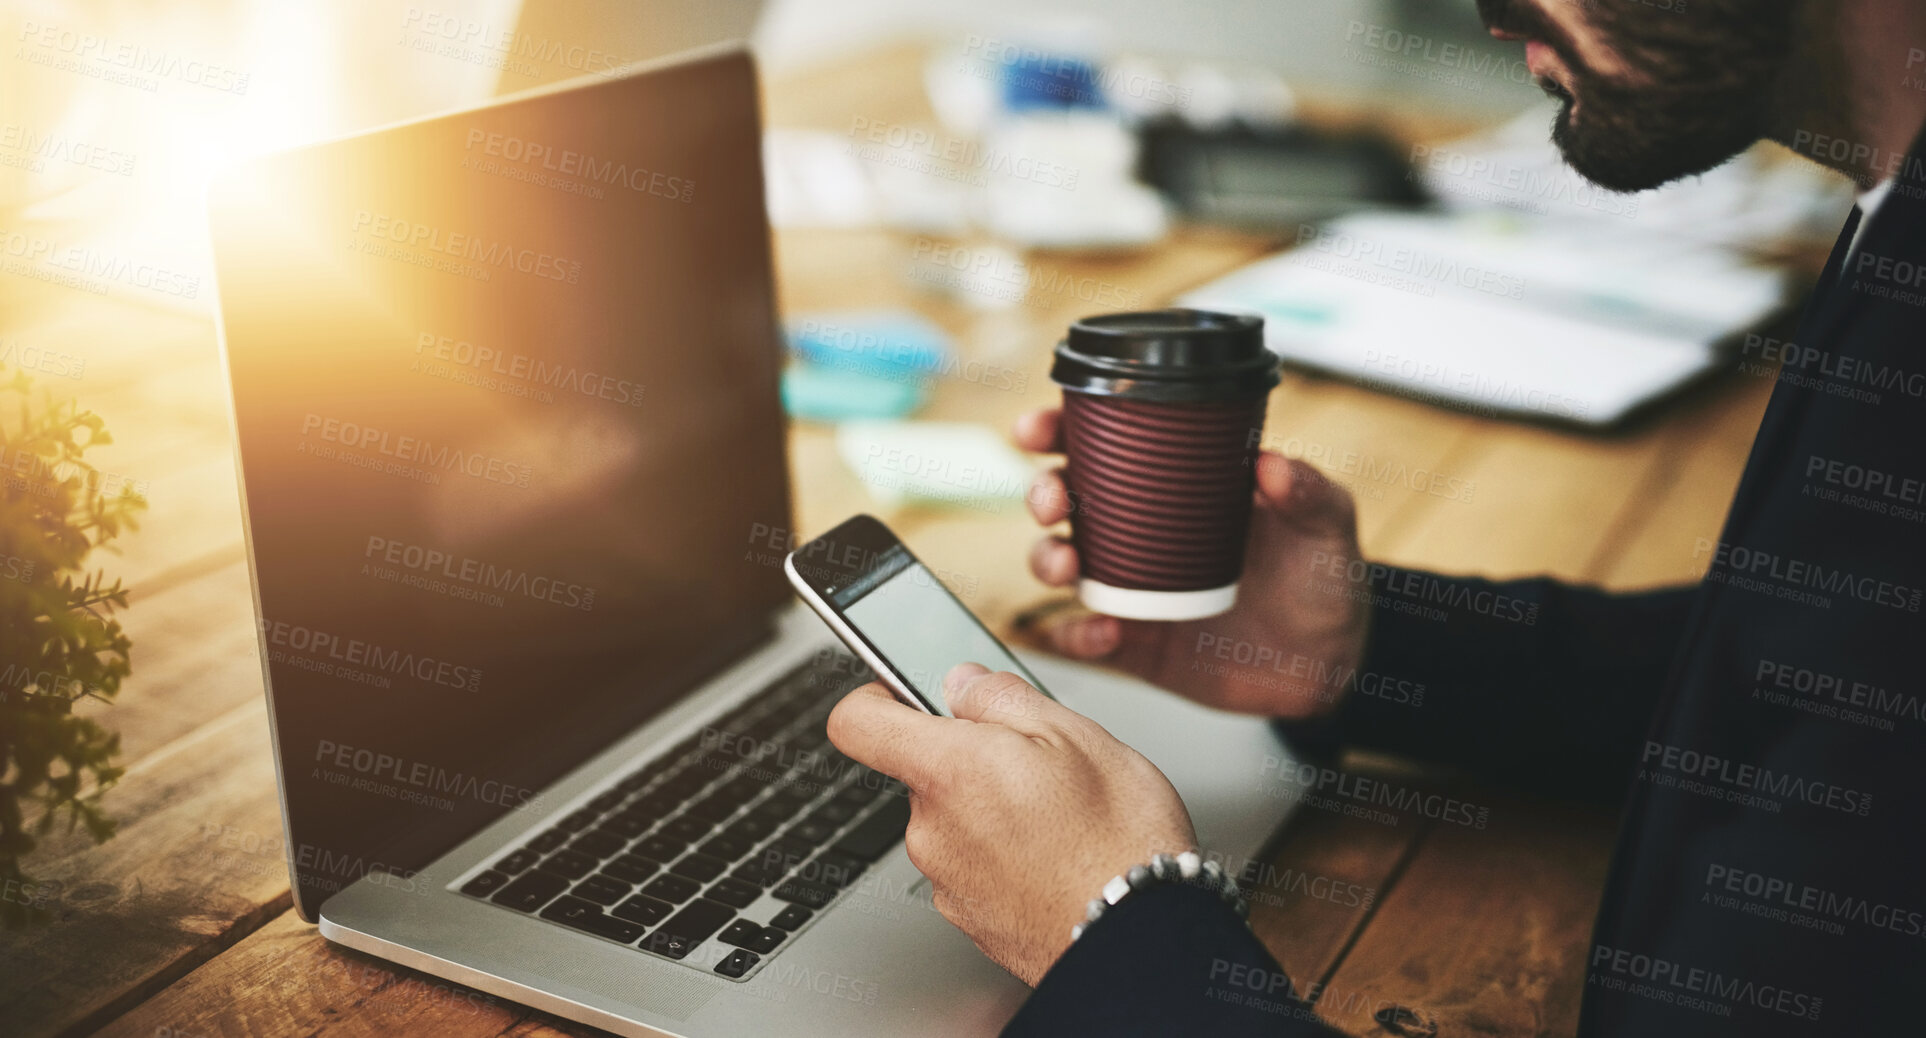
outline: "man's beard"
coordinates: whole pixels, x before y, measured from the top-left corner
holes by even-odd
[[[1582,8],[1599,38],[1621,57],[1635,82],[1604,77],[1583,63],[1567,37],[1526,0],[1478,0],[1487,23],[1552,45],[1569,70],[1570,82],[1546,91],[1564,100],[1551,136],[1569,164],[1588,180],[1615,191],[1640,191],[1719,166],[1767,134],[1775,83],[1792,55],[1792,12],[1800,0],[1696,0],[1688,10],[1659,8],[1625,0],[1590,0]]]

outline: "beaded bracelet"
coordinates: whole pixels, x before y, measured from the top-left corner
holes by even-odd
[[[1195,851],[1186,851],[1176,855],[1155,854],[1148,865],[1137,865],[1108,881],[1102,889],[1102,896],[1087,902],[1085,921],[1074,926],[1070,934],[1073,943],[1110,908],[1132,892],[1159,883],[1177,882],[1211,890],[1248,924],[1249,906],[1238,890],[1234,879],[1226,874],[1216,861],[1205,861]]]

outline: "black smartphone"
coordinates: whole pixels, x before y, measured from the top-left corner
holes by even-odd
[[[1048,695],[1039,681],[1014,656],[881,521],[861,513],[787,555],[784,570],[796,591],[839,637],[903,702],[936,715],[950,716],[942,686],[943,677],[958,663],[975,662],[992,670],[1013,672]]]

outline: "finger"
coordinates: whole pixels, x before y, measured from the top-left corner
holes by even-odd
[[[1056,408],[1044,408],[1025,413],[1018,418],[1014,427],[1015,443],[1024,450],[1040,453],[1061,453],[1063,449],[1061,438],[1061,411]]]
[[[1031,737],[1047,737],[1055,734],[1049,707],[1054,706],[1063,709],[1019,676],[1009,672],[991,672],[977,664],[965,664],[955,668],[945,682],[946,700],[954,717],[974,722],[999,724]]]
[[[1349,491],[1306,462],[1287,458],[1279,454],[1267,451],[1260,456],[1256,475],[1258,504],[1282,518],[1324,525],[1346,525],[1355,522],[1355,502]]]
[[[1072,510],[1071,500],[1060,468],[1039,473],[1035,476],[1026,492],[1026,503],[1033,517],[1042,525],[1052,525],[1068,517]]]
[[[1050,537],[1037,541],[1031,552],[1029,562],[1033,575],[1046,586],[1059,587],[1071,585],[1078,579],[1078,560],[1076,551],[1064,538]]]
[[[827,721],[827,733],[832,743],[848,757],[916,788],[927,785],[938,769],[947,766],[947,759],[955,748],[954,733],[947,727],[955,722],[933,716],[899,702],[883,684],[873,681],[850,692],[834,708]]]
[[[1116,618],[1098,614],[1083,614],[1054,622],[1047,630],[1047,637],[1053,650],[1067,657],[1084,660],[1100,660],[1113,654],[1121,643],[1122,627]]]

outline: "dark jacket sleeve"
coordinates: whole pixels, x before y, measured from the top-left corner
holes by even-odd
[[[1214,895],[1192,886],[1160,885],[1135,892],[1111,909],[1062,955],[1002,1034],[1009,1038],[1059,1038],[1084,1035],[1117,1038],[1211,1035],[1215,1038],[1340,1038],[1314,1016],[1311,1006],[1296,1000],[1292,983],[1244,922]]]
[[[1362,672],[1424,685],[1418,705],[1352,692],[1320,737],[1457,768],[1476,776],[1562,794],[1612,801],[1622,796],[1641,741],[1645,737],[1690,618],[1696,587],[1618,595],[1544,579],[1498,582],[1393,569],[1373,583],[1373,623]]]

